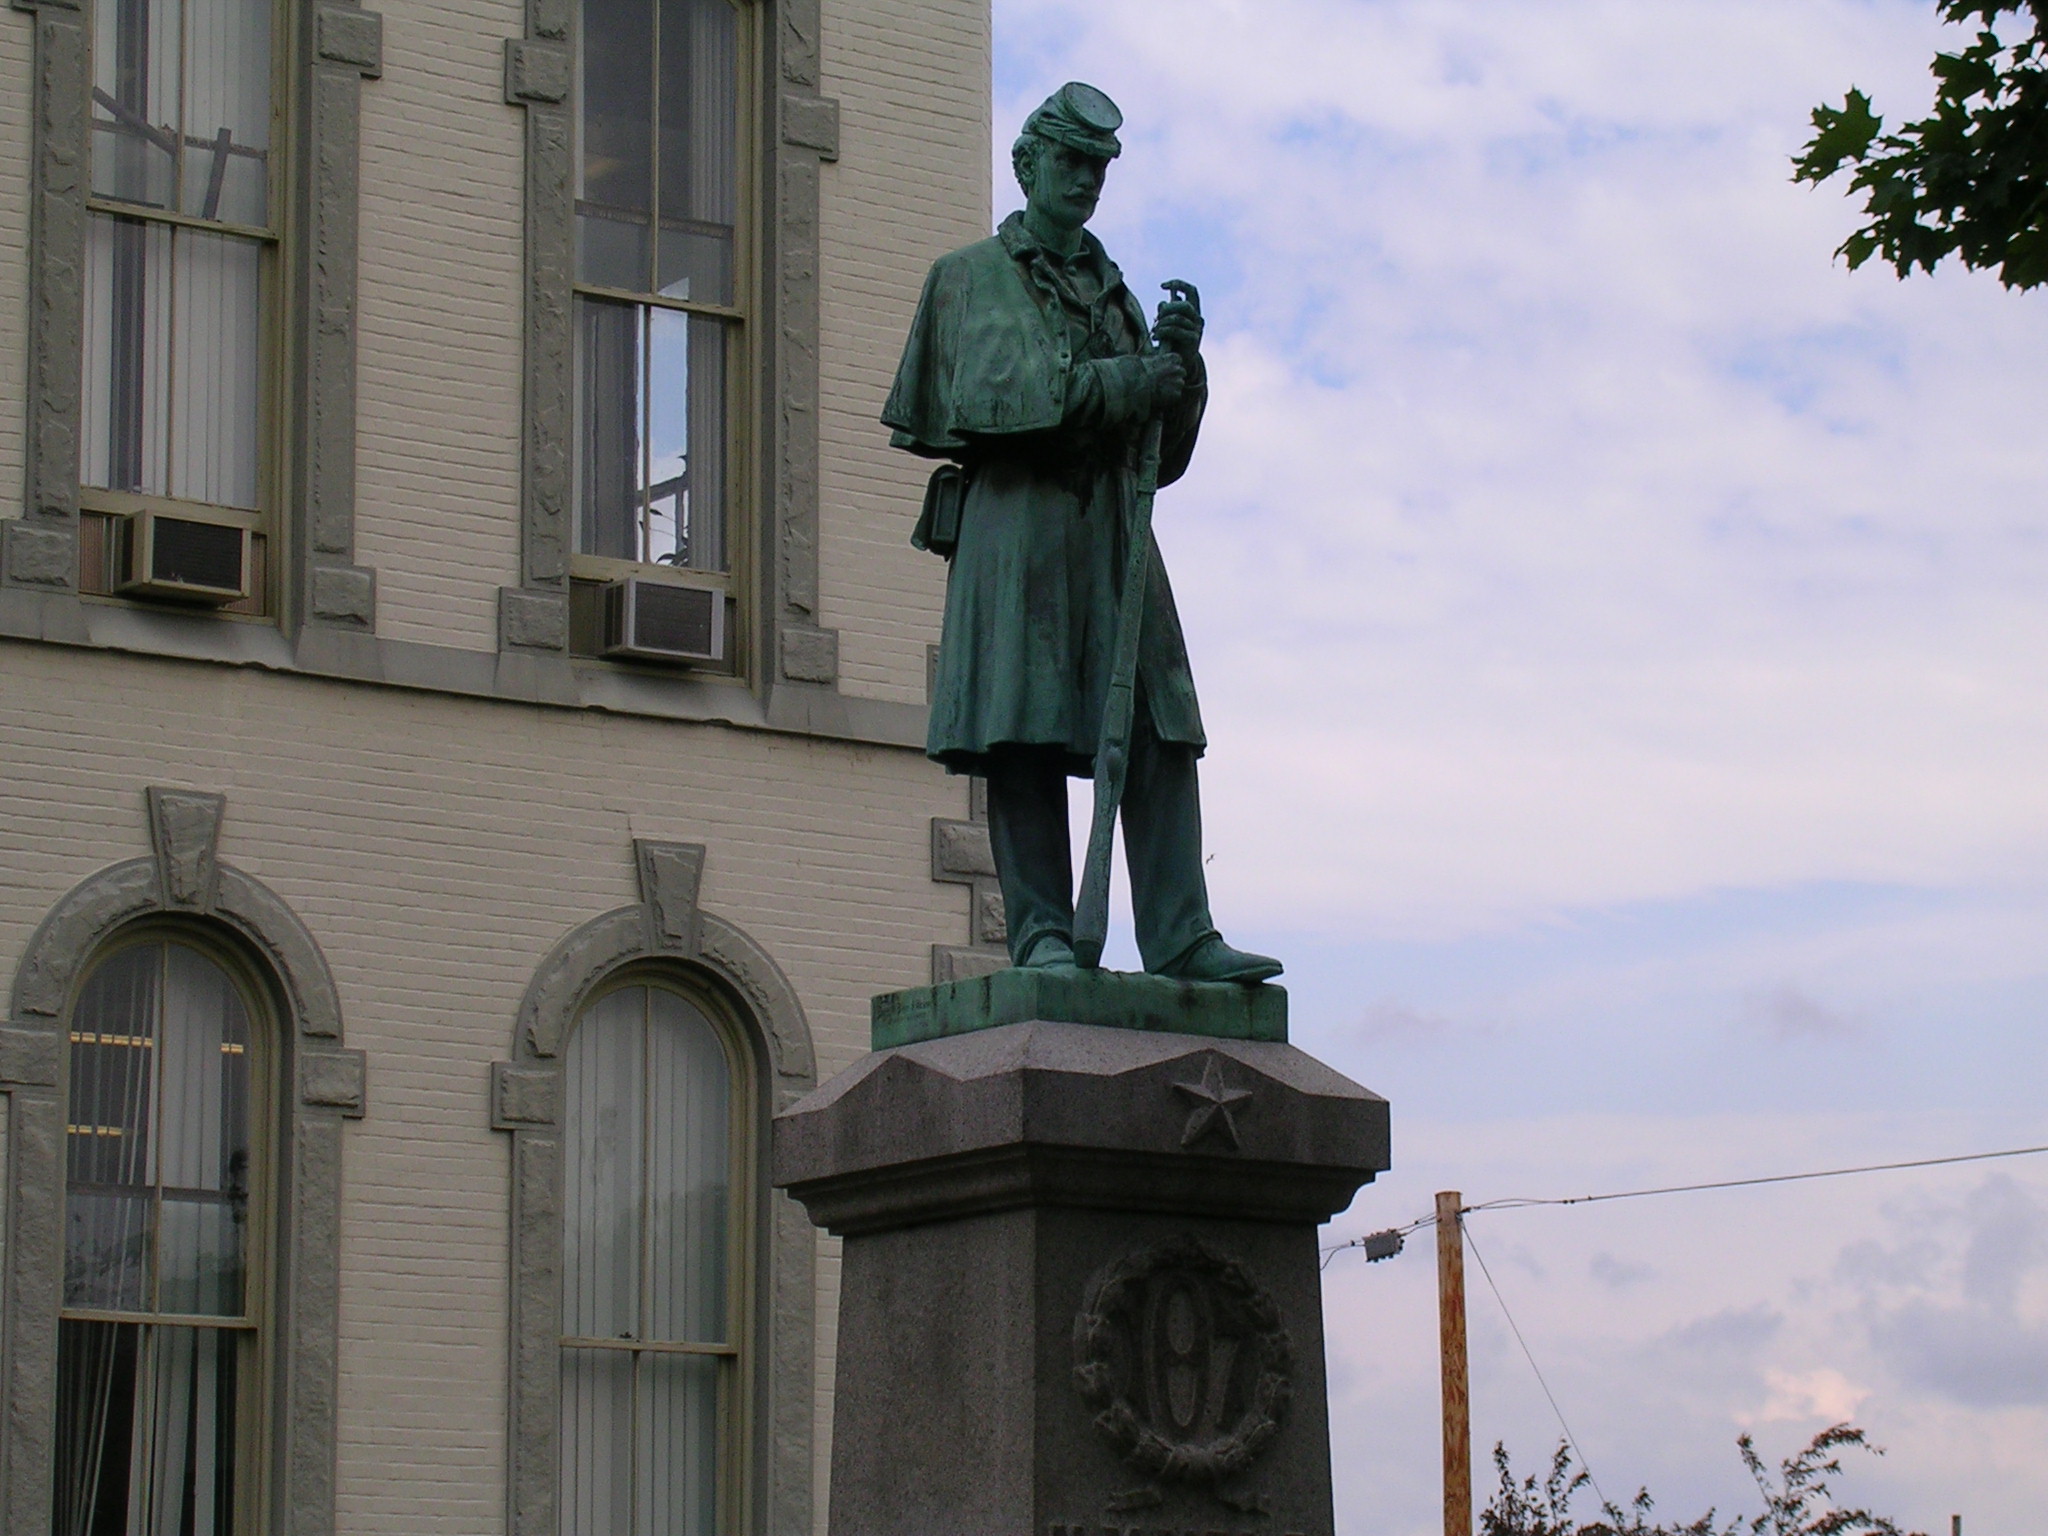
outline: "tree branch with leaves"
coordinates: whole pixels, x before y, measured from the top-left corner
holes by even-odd
[[[2048,281],[2048,13],[2046,0],[1936,0],[1944,22],[1979,25],[1975,42],[1958,53],[1938,53],[1930,67],[1938,85],[1932,114],[1887,133],[1867,94],[1851,88],[1841,107],[1820,106],[1812,114],[1815,135],[1794,160],[1794,181],[1821,183],[1853,165],[1850,191],[1865,193],[1864,222],[1837,250],[1853,270],[1877,255],[1904,277],[1956,255],[1970,269],[1994,269],[2007,288],[2026,289]],[[2005,16],[2013,17],[2024,35],[1996,30]]]

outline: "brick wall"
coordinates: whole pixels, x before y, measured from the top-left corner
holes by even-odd
[[[907,544],[930,465],[890,449],[878,421],[925,271],[935,257],[990,233],[990,17],[985,0],[828,0],[823,28],[824,92],[841,101],[841,160],[826,169],[822,194],[823,334],[821,339],[823,486],[821,593],[825,623],[839,628],[843,688],[850,692],[917,703],[925,697],[926,645],[937,639],[944,592],[944,562]]]
[[[525,26],[520,0],[374,0],[384,17],[384,74],[364,86],[362,100],[358,384],[358,560],[377,570],[380,635],[489,651],[497,646],[497,589],[518,583],[519,549],[524,111],[503,100],[503,45]]]

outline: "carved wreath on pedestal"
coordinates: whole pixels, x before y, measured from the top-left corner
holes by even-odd
[[[1229,1496],[1221,1485],[1249,1469],[1278,1432],[1292,1396],[1292,1347],[1277,1304],[1242,1264],[1189,1234],[1138,1249],[1108,1265],[1092,1279],[1074,1330],[1074,1379],[1081,1396],[1096,1413],[1093,1425],[1113,1443],[1124,1462],[1158,1483],[1203,1485],[1231,1508],[1248,1508],[1255,1502]],[[1114,1501],[1125,1508],[1160,1502],[1157,1487]]]

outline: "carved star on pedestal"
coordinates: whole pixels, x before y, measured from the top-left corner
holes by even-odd
[[[1212,1056],[1207,1059],[1200,1083],[1172,1083],[1173,1091],[1191,1102],[1192,1108],[1181,1139],[1182,1147],[1190,1147],[1212,1132],[1221,1135],[1233,1151],[1239,1149],[1240,1142],[1233,1112],[1253,1098],[1251,1090],[1226,1088],[1216,1058]]]

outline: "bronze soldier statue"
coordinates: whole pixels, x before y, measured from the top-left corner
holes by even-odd
[[[1159,423],[1158,484],[1170,484],[1187,470],[1207,396],[1198,295],[1181,283],[1152,326],[1099,241],[1083,227],[1094,213],[1123,117],[1099,89],[1069,82],[1031,114],[1013,148],[1013,167],[1028,202],[991,237],[944,256],[930,270],[883,417],[896,447],[946,462],[934,475],[913,541],[952,561],[926,750],[951,771],[987,777],[991,835],[1015,966],[1074,966],[1074,912],[1066,779],[1095,773],[1141,455],[1149,423]],[[1160,556],[1146,526],[1150,562],[1137,649],[1136,701],[1121,810],[1139,948],[1147,971],[1186,980],[1258,982],[1279,974],[1280,962],[1229,947],[1211,923],[1202,859],[1196,763],[1206,744],[1181,630]]]

